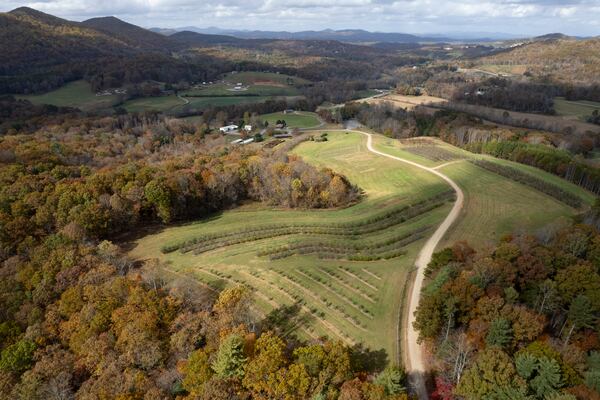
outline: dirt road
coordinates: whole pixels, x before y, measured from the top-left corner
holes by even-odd
[[[411,384],[420,400],[428,399],[424,378],[425,368],[421,346],[417,343],[418,335],[413,326],[415,319],[415,312],[419,303],[421,289],[423,284],[425,268],[430,261],[433,253],[441,240],[450,227],[459,216],[464,200],[463,192],[457,184],[447,176],[435,169],[424,166],[415,162],[381,152],[372,147],[372,135],[364,132],[355,131],[368,136],[367,145],[368,150],[376,154],[406,163],[424,170],[436,175],[448,183],[456,193],[456,200],[450,212],[425,244],[419,253],[415,263],[417,269],[408,304],[408,313],[405,317],[406,323],[403,330],[405,347],[405,360],[407,372],[411,380]]]

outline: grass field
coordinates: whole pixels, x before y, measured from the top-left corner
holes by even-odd
[[[260,84],[266,84],[271,83],[282,85],[287,85],[291,86],[308,84],[310,81],[299,77],[282,74],[266,72],[259,72],[248,71],[244,72],[237,72],[224,75],[223,80],[234,84],[237,83],[242,83],[243,85]]]
[[[125,102],[124,107],[128,112],[139,112],[156,110],[165,112],[181,110],[186,105],[182,99],[174,95],[166,96],[142,98],[135,99]],[[196,108],[203,108],[209,106],[221,106],[237,104],[256,103],[265,101],[270,97],[260,96],[230,96],[226,97],[192,97],[186,98],[189,102],[189,107]]]
[[[243,206],[204,220],[169,228],[136,241],[130,255],[137,259],[158,258],[168,271],[192,277],[217,290],[227,285],[244,284],[254,290],[257,315],[280,322],[283,332],[307,339],[324,335],[351,343],[361,342],[371,349],[385,351],[389,360],[394,361],[398,353],[397,332],[398,316],[408,275],[424,242],[450,210],[453,197],[446,183],[432,174],[404,163],[375,155],[366,150],[366,137],[357,133],[329,132],[328,142],[304,142],[293,151],[314,165],[331,168],[345,175],[364,190],[363,199],[358,204],[340,210],[276,210],[255,204]],[[573,215],[574,210],[535,190],[475,166],[467,161],[471,154],[440,142],[396,141],[377,135],[373,144],[378,149],[440,169],[456,180],[465,192],[465,206],[459,221],[445,241],[467,240],[473,245],[481,245],[518,229],[534,229],[555,220]]]
[[[79,108],[85,111],[105,108],[110,107],[117,102],[117,95],[103,96],[96,96],[87,82],[80,80],[71,82],[60,88],[47,93],[36,95],[18,95],[16,98],[25,99],[35,104],[50,104],[58,106],[71,107]]]
[[[181,93],[183,97],[204,96],[208,97],[213,96],[238,96],[242,94],[247,96],[251,95],[262,96],[294,96],[299,95],[299,90],[292,86],[282,85],[272,86],[274,85],[251,85],[242,91],[235,91],[231,89],[235,86],[229,84],[219,83],[198,88],[187,90]]]
[[[462,188],[465,195],[465,204],[460,221],[451,230],[445,241],[446,246],[460,240],[465,240],[475,247],[493,243],[503,235],[518,231],[532,231],[554,221],[559,221],[574,214],[575,210],[545,194],[469,163],[469,159],[481,158],[512,167],[535,176],[579,197],[588,205],[594,202],[593,194],[563,179],[535,168],[517,163],[474,154],[447,144],[438,139],[430,138],[417,138],[400,141],[379,136],[374,141],[375,147],[381,151],[411,160],[430,167],[437,167],[451,178]]]
[[[260,117],[263,121],[267,121],[270,126],[275,126],[277,120],[285,120],[288,127],[293,128],[309,128],[318,126],[320,122],[316,114],[308,112],[304,112],[301,114],[291,113],[285,114],[282,112],[275,112],[277,113],[265,114],[261,115]]]
[[[594,110],[598,110],[600,113],[600,102],[586,101],[571,101],[561,97],[556,97],[554,100],[554,107],[557,114],[563,116],[570,117],[578,119],[585,121],[587,117],[591,115]]]
[[[396,323],[407,275],[425,238],[447,213],[452,203],[445,199],[405,220],[392,216],[405,206],[419,203],[448,192],[448,187],[439,178],[413,167],[407,167],[368,152],[363,135],[329,132],[329,142],[306,142],[294,151],[309,162],[344,173],[365,191],[364,200],[351,207],[338,210],[299,211],[258,209],[254,206],[235,209],[212,219],[165,230],[139,240],[131,254],[135,258],[160,258],[172,271],[191,274],[198,279],[216,287],[241,282],[256,289],[256,303],[259,313],[267,315],[274,310],[300,302],[300,315],[290,317],[290,321],[303,321],[293,332],[304,339],[324,335],[351,343],[362,342],[374,349],[384,349],[393,361],[397,352]],[[160,250],[165,245],[176,244],[191,238],[218,233],[230,233],[229,238],[241,231],[236,238],[241,239],[254,234],[243,230],[263,228],[274,230],[294,224],[321,227],[322,233],[291,234],[245,242],[198,253],[176,251],[163,255]],[[401,250],[403,254],[386,260],[366,261],[350,261],[343,259],[320,258],[318,254],[305,254],[279,258],[257,255],[270,251],[272,257],[283,245],[287,249],[316,241],[321,246],[372,246],[384,252],[391,250],[383,244],[391,241],[393,250]],[[351,229],[342,229],[343,235],[330,230],[340,230],[339,223],[357,229],[370,228],[353,235],[348,233]],[[401,241],[393,241],[399,237],[409,238]]]

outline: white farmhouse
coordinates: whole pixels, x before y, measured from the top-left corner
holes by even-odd
[[[218,129],[221,131],[219,132],[226,133],[238,130],[239,127],[236,125],[226,125],[228,126],[224,126]]]

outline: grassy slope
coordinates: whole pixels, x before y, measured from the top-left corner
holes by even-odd
[[[174,95],[166,96],[142,98],[135,99],[128,101],[123,105],[128,112],[138,112],[154,110],[161,111],[175,111],[184,107],[184,103],[181,99]],[[236,96],[230,96],[228,97],[192,97],[188,98],[190,107],[199,108],[210,106],[221,106],[237,104],[254,103],[266,101],[269,97],[259,96],[252,96],[248,97]]]
[[[289,86],[256,85],[252,85],[246,90],[240,92],[231,90],[233,86],[220,83],[196,89],[190,89],[182,93],[183,96],[235,96],[240,94],[247,95],[270,96],[294,96],[299,94],[299,92],[296,88]]]
[[[91,90],[89,83],[80,80],[71,82],[60,88],[47,93],[36,95],[18,95],[17,98],[25,99],[35,104],[50,104],[58,106],[76,107],[85,110],[97,109],[109,107],[117,100],[117,96],[113,95],[107,96],[97,96]]]
[[[268,121],[270,126],[275,126],[277,120],[285,120],[288,127],[295,128],[308,128],[318,126],[320,123],[317,117],[313,113],[293,114],[285,114],[282,112],[275,112],[277,113],[264,114],[259,117],[264,121]]]
[[[330,167],[346,176],[366,191],[364,200],[349,208],[337,210],[272,210],[259,205],[243,206],[206,220],[171,228],[139,240],[130,255],[142,259],[158,257],[173,271],[193,274],[196,278],[217,288],[239,281],[258,289],[256,297],[257,309],[264,314],[279,306],[293,304],[295,300],[289,295],[301,296],[306,306],[301,317],[290,318],[300,324],[294,331],[303,338],[325,335],[335,338],[351,338],[375,349],[384,349],[392,361],[396,353],[396,323],[407,275],[424,240],[420,240],[406,247],[406,255],[387,261],[353,262],[338,260],[321,260],[313,256],[296,256],[272,261],[256,255],[258,249],[300,240],[294,235],[240,244],[197,255],[176,252],[163,255],[159,250],[162,246],[212,232],[234,231],[245,227],[296,222],[336,223],[360,220],[396,205],[413,203],[448,189],[444,183],[425,171],[367,152],[364,136],[354,133],[330,132],[328,143],[305,142],[293,151],[317,166]],[[553,221],[573,214],[574,210],[537,191],[481,169],[463,160],[445,166],[441,169],[459,183],[465,192],[466,202],[461,220],[451,231],[446,243],[465,239],[474,245],[485,244],[508,232],[521,228],[534,229]],[[438,209],[384,231],[368,235],[360,240],[366,241],[412,231],[417,227],[434,226],[442,220],[451,208],[449,203]],[[401,149],[402,145],[381,136],[375,136],[375,147],[432,166],[443,165]],[[364,315],[346,299],[353,299],[372,313],[372,318]],[[464,157],[471,157],[470,153],[440,143],[446,149]],[[309,277],[316,276],[334,285],[327,288]],[[366,329],[354,325],[345,316],[359,320]],[[376,300],[375,304],[365,300],[361,293],[372,295]],[[327,271],[341,274],[343,281],[332,278]],[[537,170],[533,170],[548,179],[559,179]],[[349,268],[354,276],[344,273],[339,267]],[[348,284],[361,287],[360,293],[349,288]],[[301,282],[300,286],[287,279],[285,275]],[[365,271],[377,274],[379,279]]]
[[[364,137],[358,134],[346,134],[337,132],[329,134],[329,141],[320,143],[310,142],[300,145],[295,152],[316,165],[331,167],[344,174],[366,191],[365,199],[355,206],[338,210],[314,210],[300,211],[257,209],[253,206],[228,211],[214,219],[167,229],[158,234],[147,236],[138,242],[131,255],[137,258],[158,257],[169,264],[169,268],[180,272],[191,271],[200,279],[215,284],[233,284],[226,279],[238,279],[253,287],[257,287],[263,295],[257,295],[257,306],[265,314],[277,305],[292,304],[293,300],[282,290],[300,294],[306,301],[306,306],[317,311],[316,315],[308,315],[308,331],[300,329],[295,332],[305,338],[314,335],[327,335],[337,339],[340,333],[364,342],[372,348],[385,349],[392,360],[396,356],[396,328],[397,314],[407,273],[423,240],[407,246],[408,254],[388,261],[356,262],[337,260],[320,260],[313,256],[298,256],[272,261],[255,254],[259,248],[298,239],[294,236],[253,242],[227,247],[197,256],[175,252],[163,256],[158,250],[164,245],[209,232],[222,232],[251,226],[297,222],[335,223],[359,220],[401,204],[410,204],[446,190],[447,186],[437,178],[415,168],[400,166],[395,162],[367,152]],[[366,239],[380,238],[413,230],[418,227],[436,225],[450,209],[450,203],[442,207],[392,229],[370,235]],[[336,271],[349,283],[376,297],[377,301],[373,304],[331,277],[324,271]],[[364,315],[343,298],[354,299],[373,313],[372,319]],[[311,274],[335,283],[332,291],[305,276]],[[348,322],[335,306],[368,327],[366,331]],[[282,272],[299,279],[308,291],[299,288],[281,276]],[[339,270],[340,266],[350,268],[354,274],[377,289],[372,289],[359,280]],[[232,278],[222,279],[211,275],[211,269],[229,274]],[[378,274],[382,279],[376,279],[362,269]],[[319,296],[331,303],[331,307],[320,301]]]
[[[558,115],[565,116],[574,117],[584,121],[586,120],[586,117],[590,116],[594,110],[600,110],[600,103],[596,102],[588,101],[571,101],[564,99],[566,98],[558,97],[554,99],[554,107]]]
[[[256,72],[249,71],[245,72],[229,73],[223,79],[232,83],[241,83],[245,85],[252,84],[259,82],[270,81],[285,85],[289,84],[296,85],[301,85],[310,83],[310,81],[299,77],[267,72]]]

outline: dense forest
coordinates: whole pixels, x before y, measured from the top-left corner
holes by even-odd
[[[423,342],[432,349],[436,374],[434,399],[464,398],[469,399],[599,399],[600,381],[600,343],[598,339],[598,319],[600,307],[600,257],[600,233],[588,225],[575,225],[560,230],[545,229],[536,235],[512,235],[505,237],[493,248],[475,251],[465,243],[459,243],[436,254],[427,268],[428,284],[424,287],[415,325]]]

